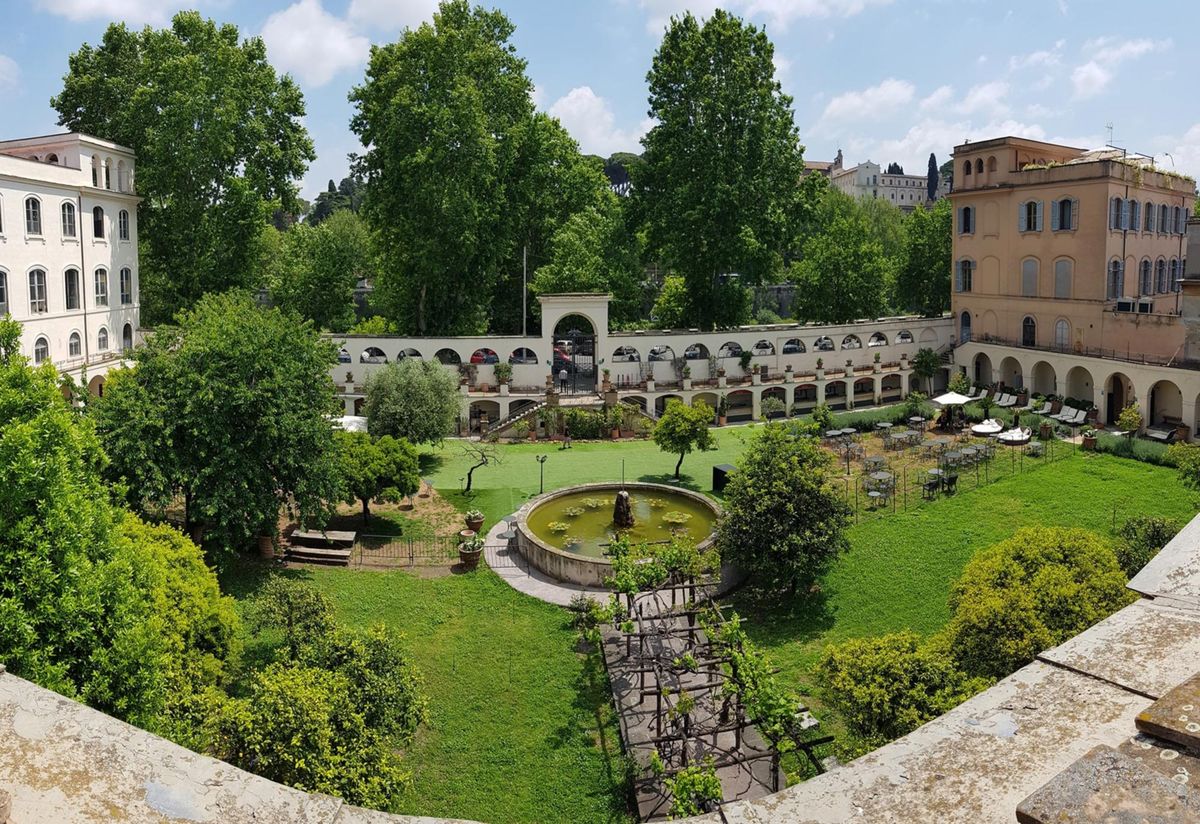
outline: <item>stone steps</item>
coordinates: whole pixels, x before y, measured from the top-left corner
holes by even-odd
[[[1166,694],[1137,716],[1135,722],[1138,729],[1142,732],[1200,753],[1200,672]]]

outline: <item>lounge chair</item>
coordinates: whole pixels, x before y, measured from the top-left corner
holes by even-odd
[[[1041,409],[1033,410],[1035,414],[1042,416],[1049,415],[1052,413],[1053,403],[1049,401],[1046,401]]]
[[[996,406],[1003,408],[1010,408],[1016,405],[1016,397],[1005,393],[1000,395],[996,402]]]
[[[973,392],[970,396],[971,400],[979,400],[986,396],[989,391],[985,388],[977,387],[973,387]]]
[[[1144,433],[1147,438],[1164,443],[1169,443],[1173,441],[1176,433],[1176,427],[1168,424],[1159,424],[1146,427]]]
[[[1064,406],[1059,413],[1050,416],[1053,420],[1057,420],[1066,423],[1073,419],[1077,414],[1079,410],[1068,406]]]

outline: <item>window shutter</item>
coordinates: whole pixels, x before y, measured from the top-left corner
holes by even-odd
[[[1021,203],[1019,207],[1018,224],[1020,233],[1028,230],[1027,220],[1026,203]]]
[[[955,262],[955,292],[961,292],[963,287],[962,270],[962,261]]]
[[[1036,202],[1035,209],[1035,213],[1036,223],[1035,230],[1039,232],[1043,230],[1044,223],[1043,218],[1043,211],[1044,201],[1040,200]]]
[[[960,207],[958,210],[958,231],[961,235],[964,231],[964,208]]]
[[[1130,222],[1130,201],[1127,200],[1122,203],[1121,222],[1120,229],[1128,229]]]
[[[1061,228],[1060,223],[1059,207],[1060,201],[1054,200],[1051,203],[1051,215],[1052,231],[1057,231]]]

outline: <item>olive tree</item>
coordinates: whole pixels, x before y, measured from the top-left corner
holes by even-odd
[[[664,413],[655,426],[653,433],[653,440],[663,452],[680,455],[675,467],[674,476],[678,481],[684,457],[694,451],[703,451],[713,448],[714,443],[712,434],[709,427],[713,419],[713,410],[700,400],[690,406],[673,399],[668,402]]]
[[[452,432],[460,414],[460,402],[457,377],[439,362],[406,357],[399,362],[389,364],[368,379],[365,388],[366,400],[364,409],[370,434],[375,437],[387,435],[404,439],[412,444],[439,443]]]

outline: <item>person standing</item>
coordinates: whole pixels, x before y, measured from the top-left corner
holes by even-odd
[[[567,389],[568,379],[569,377],[567,369],[563,367],[558,374],[560,393],[565,393]]]

